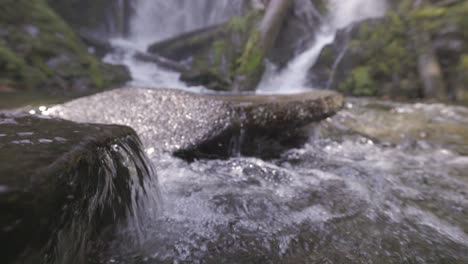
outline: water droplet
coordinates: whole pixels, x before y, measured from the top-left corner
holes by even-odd
[[[150,148],[146,150],[147,154],[150,155],[154,153],[155,151],[155,149],[154,148]]]

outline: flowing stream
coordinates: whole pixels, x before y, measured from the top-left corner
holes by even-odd
[[[158,172],[164,206],[161,216],[145,224],[145,239],[135,244],[120,238],[113,241],[109,251],[101,254],[95,263],[363,263],[468,263],[468,130],[468,112],[467,108],[435,104],[409,104],[351,99],[344,110],[334,117],[309,127],[305,132],[309,139],[305,145],[281,154],[279,158],[267,160],[251,157],[234,157],[227,160],[200,160],[190,163],[171,156],[149,155]],[[114,44],[123,47],[122,53],[109,56],[110,61],[123,62],[130,67],[134,80],[132,84],[141,86],[186,88],[178,79],[178,75],[132,58],[132,51],[143,50],[151,43],[193,29],[221,22],[240,11],[241,1],[217,1],[204,0],[192,1],[138,0],[130,38],[114,40]],[[260,86],[260,92],[287,93],[311,88],[305,83],[305,76],[324,46],[333,42],[337,30],[363,19],[381,16],[385,11],[385,1],[365,0],[332,0],[328,18],[318,33],[314,44],[294,59],[279,73],[270,69]],[[145,146],[150,150],[157,146]]]
[[[163,206],[162,215],[146,226],[146,241],[137,245],[119,239],[113,242],[112,249],[100,258],[100,263],[337,263],[466,263],[468,259],[468,155],[468,108],[433,104],[401,104],[371,100],[351,100],[345,109],[336,116],[309,128],[309,141],[301,147],[287,151],[277,159],[267,160],[251,157],[234,157],[227,160],[201,160],[189,163],[170,156],[151,155],[150,159],[156,164],[162,192]]]

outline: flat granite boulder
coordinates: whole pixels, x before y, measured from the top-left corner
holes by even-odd
[[[297,128],[333,115],[343,107],[344,99],[340,94],[330,91],[313,91],[300,94],[284,95],[217,95],[199,94],[170,89],[123,88],[83,98],[50,109],[46,112],[51,115],[79,122],[86,122],[127,125],[135,129],[147,148],[153,148],[157,151],[171,153],[193,149],[214,139],[231,133],[240,129],[282,132],[280,131]]]
[[[0,243],[3,249],[2,261],[20,263],[86,263],[84,259],[89,250],[92,250],[91,244],[101,231],[122,222],[135,213],[133,205],[146,191],[143,183],[155,176],[140,147],[139,139],[131,128],[115,125],[101,125],[79,124],[69,121],[18,114],[0,113]]]

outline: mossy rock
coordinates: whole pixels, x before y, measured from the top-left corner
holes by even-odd
[[[420,8],[413,9],[412,1],[394,1],[392,8],[384,18],[369,20],[356,24],[352,28],[338,32],[338,39],[350,39],[343,45],[338,41],[324,49],[310,76],[312,81],[334,88],[338,88],[347,94],[359,96],[375,95],[400,99],[413,99],[422,98],[422,83],[419,76],[418,65],[418,55],[420,51],[415,42],[415,34],[423,32],[428,35],[429,39],[441,65],[446,86],[450,87],[449,94],[455,100],[460,102],[460,87],[466,87],[466,83],[461,70],[461,54],[467,52],[467,30],[468,4],[464,1],[455,1],[448,5],[434,5],[434,1],[428,2]],[[370,83],[377,84],[372,91],[368,88]]]
[[[86,46],[82,44],[70,27],[48,6],[45,0],[28,1],[24,0],[0,0],[3,8],[0,12],[0,27],[3,35],[0,41],[0,75],[1,85],[8,86],[17,91],[39,91],[50,94],[75,95],[82,95],[98,91],[119,84],[112,81],[120,78],[104,75],[121,75],[123,72],[113,71],[89,54]],[[128,79],[128,73],[123,73],[123,78]]]
[[[466,37],[463,29],[468,13],[467,3],[461,1],[455,2],[447,6],[436,6],[429,3],[421,8],[413,8],[410,1],[403,0],[394,2],[391,9],[384,18],[365,21],[355,25],[351,28],[338,33],[338,39],[349,39],[345,45],[340,44],[341,40],[323,50],[316,65],[310,75],[312,81],[338,89],[350,95],[373,95],[403,99],[416,99],[422,97],[422,84],[420,80],[417,62],[420,48],[415,45],[414,34],[419,31],[424,31],[429,35],[443,71],[444,79],[451,90],[452,98],[458,101],[459,96],[455,96],[460,89],[453,88],[462,86],[458,83],[463,80],[459,65],[462,52],[466,52]],[[369,89],[370,83],[376,84],[373,90]]]
[[[183,73],[181,80],[190,85],[203,85],[210,89],[219,90],[232,90],[232,84],[239,68],[245,68],[244,61],[241,59],[248,40],[252,33],[252,29],[263,15],[263,11],[258,10],[254,10],[241,17],[234,17],[229,22],[183,34],[179,36],[151,45],[148,52],[156,54],[175,60],[187,63],[188,62],[190,70]],[[263,63],[262,59],[259,63]]]

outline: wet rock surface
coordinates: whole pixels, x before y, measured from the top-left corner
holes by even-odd
[[[167,89],[158,89],[124,88],[76,100],[50,109],[50,114],[79,122],[111,123],[127,125],[135,129],[141,137],[145,146],[161,152],[173,152],[193,149],[205,143],[243,128],[253,131],[255,130],[274,131],[281,133],[280,129],[294,129],[330,116],[340,110],[343,103],[343,97],[335,92],[319,91],[293,95],[203,95]]]
[[[338,134],[345,133],[357,133],[370,138],[378,142],[385,142],[388,144],[398,144],[408,148],[417,147],[424,149],[428,149],[436,147],[443,148],[453,151],[462,155],[468,155],[468,110],[466,107],[454,106],[449,106],[442,104],[423,104],[425,103],[411,104],[399,103],[377,100],[367,100],[363,99],[349,98],[345,109],[333,117],[333,127],[326,123],[322,123],[322,129],[326,127],[325,131],[325,135],[332,137]],[[329,129],[332,127],[336,129]]]
[[[160,177],[165,207],[165,212],[148,232],[153,235],[144,243],[135,247],[126,241],[114,241],[112,248],[98,263],[147,263],[151,264],[179,262],[198,263],[384,263],[468,263],[468,184],[467,180],[468,158],[461,150],[468,144],[466,136],[467,120],[466,108],[439,104],[406,104],[368,100],[350,99],[346,107],[336,115],[312,126],[307,143],[283,153],[280,158],[267,160],[243,156],[233,157],[227,160],[197,160],[191,163],[169,156],[150,155],[150,159],[155,163]],[[408,130],[399,127],[397,120],[406,123]],[[428,137],[420,137],[420,132],[426,132]],[[436,126],[441,133],[433,133]],[[418,121],[423,116],[428,122]],[[376,133],[391,135],[379,137]],[[458,131],[452,128],[458,123]]]
[[[83,263],[94,240],[102,232],[136,214],[134,206],[140,202],[135,200],[144,196],[145,190],[143,183],[155,175],[140,148],[138,137],[131,128],[121,126],[78,124],[69,121],[36,117],[29,115],[6,113],[0,113],[0,205],[2,213],[0,217],[0,241],[6,254],[2,259],[7,262],[15,260],[21,263]]]

